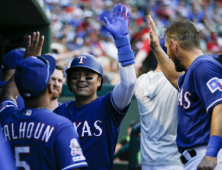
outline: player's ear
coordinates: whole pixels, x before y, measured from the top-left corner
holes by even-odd
[[[100,87],[101,86],[101,82],[102,78],[101,76],[98,76],[97,83],[97,87]]]
[[[49,82],[47,87],[48,89],[49,94],[51,94],[53,91],[53,84],[51,79],[50,82]]]
[[[173,49],[174,52],[177,53],[178,53],[178,48],[179,46],[177,42],[172,39],[171,40],[171,45]]]

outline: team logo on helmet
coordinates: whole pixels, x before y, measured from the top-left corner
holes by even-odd
[[[69,146],[71,149],[71,154],[72,156],[83,155],[82,150],[77,140],[78,139],[72,139],[70,142],[70,146]]]
[[[86,58],[85,56],[79,56],[78,59],[80,60],[79,63],[79,64],[83,64],[83,59],[87,59]]]

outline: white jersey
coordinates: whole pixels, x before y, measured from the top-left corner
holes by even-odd
[[[178,92],[170,83],[163,74],[162,72],[158,73],[153,73],[155,72],[151,71],[146,74],[144,74],[138,78],[135,90],[135,95],[137,100],[140,117],[141,127],[141,166],[163,166],[182,165],[180,159],[179,160],[180,155],[176,143],[177,126],[178,122],[177,103],[177,98]]]

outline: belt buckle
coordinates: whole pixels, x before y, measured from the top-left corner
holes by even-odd
[[[180,155],[180,159],[183,165],[184,164],[185,165],[192,157],[196,156],[196,151],[193,149],[189,149],[191,150],[185,150],[181,156]]]

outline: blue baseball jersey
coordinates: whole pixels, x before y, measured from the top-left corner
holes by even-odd
[[[64,103],[58,102],[58,107],[62,105]]]
[[[24,108],[25,108],[25,104],[23,99],[19,94],[16,101],[17,103],[18,109],[21,110]],[[0,84],[0,91],[1,91],[7,82],[8,81],[1,81]]]
[[[14,161],[12,153],[9,147],[7,142],[5,142],[3,134],[1,130],[0,131],[0,169],[3,170],[16,170]],[[0,126],[1,128],[1,123]]]
[[[76,132],[70,120],[69,120],[64,117],[55,114],[51,111],[47,109],[40,109],[26,108],[22,110],[18,110],[16,103],[7,99],[6,101],[2,102],[0,106],[0,118],[5,137],[5,140],[9,142],[11,148],[15,158],[15,164],[17,168],[22,168],[26,170],[30,169],[37,170],[41,169],[48,170],[54,170],[59,169],[66,170],[79,168],[88,166],[83,155]]]
[[[177,142],[178,147],[181,154],[184,150],[203,145],[207,145],[209,140],[210,135],[211,121],[211,117],[212,109],[218,104],[222,102],[222,67],[220,63],[216,61],[212,56],[203,55],[196,58],[192,63],[185,73],[181,75],[178,79],[178,88],[179,92],[178,99],[178,117]]]
[[[127,110],[129,106],[125,109],[121,111],[117,109],[112,99],[111,92],[106,95],[98,98],[92,102],[83,106],[77,107],[75,101],[72,101],[65,103],[53,111],[68,118],[73,122],[73,124],[77,131],[80,141],[81,146],[87,162],[89,166],[88,169],[93,170],[111,170],[113,162],[113,157],[122,119],[123,119]]]

